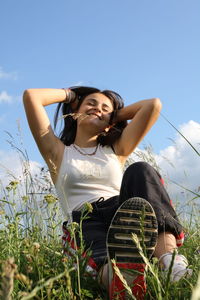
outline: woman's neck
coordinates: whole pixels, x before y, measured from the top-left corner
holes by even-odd
[[[78,130],[75,138],[74,143],[74,144],[78,145],[77,146],[85,148],[94,147],[97,145],[97,136],[91,136],[87,134],[84,132],[78,132]]]

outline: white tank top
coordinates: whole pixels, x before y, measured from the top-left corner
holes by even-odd
[[[65,146],[62,162],[59,171],[57,180],[55,185],[64,215],[69,218],[71,215],[72,210],[78,209],[86,202],[91,202],[97,201],[100,197],[104,197],[106,199],[119,194],[122,178],[123,167],[111,148],[107,146],[103,147],[99,145],[94,156],[84,155],[80,153],[71,145],[69,146]],[[79,148],[81,152],[92,153],[95,149],[95,147],[89,148]]]

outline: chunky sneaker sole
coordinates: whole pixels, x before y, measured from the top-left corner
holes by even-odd
[[[145,265],[137,247],[132,238],[132,233],[136,234],[139,240],[145,255],[149,258],[151,257],[154,251],[157,240],[157,220],[153,208],[145,199],[136,197],[126,200],[118,209],[113,218],[107,234],[107,247],[109,262],[109,275],[110,279],[109,286],[109,293],[110,299],[129,299],[128,293],[123,283],[113,270],[113,265],[110,259],[114,259],[120,272],[130,287],[133,295],[138,299],[143,299],[146,291],[145,274]]]

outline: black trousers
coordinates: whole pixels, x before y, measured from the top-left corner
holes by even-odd
[[[129,166],[124,173],[121,186],[120,194],[106,200],[100,198],[96,203],[92,203],[93,211],[89,216],[89,218],[83,222],[83,235],[85,242],[87,248],[91,247],[92,253],[92,257],[99,266],[105,261],[106,255],[106,237],[110,223],[116,211],[121,204],[128,199],[134,197],[141,197],[147,200],[153,207],[157,218],[158,226],[158,232],[171,232],[176,238],[182,231],[182,227],[174,210],[169,197],[164,187],[160,174],[155,169],[145,162],[138,162]],[[74,222],[80,223],[81,211],[73,211],[72,216]]]

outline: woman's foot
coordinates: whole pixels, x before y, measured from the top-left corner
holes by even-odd
[[[191,276],[193,271],[192,270],[188,268],[188,262],[185,256],[181,255],[177,253],[178,254],[175,254],[173,265],[171,270],[170,279],[171,282],[176,282],[183,278],[187,278]],[[173,255],[173,253],[166,253],[162,255],[159,260],[162,267],[162,270],[167,274],[169,270],[172,263]]]
[[[138,299],[143,299],[146,291],[145,274],[145,269],[146,267],[138,249],[132,239],[132,233],[136,234],[139,240],[145,254],[150,258],[154,251],[157,240],[157,220],[152,206],[144,199],[136,197],[127,200],[121,205],[115,214],[112,221],[108,232],[107,241],[108,257],[110,278],[109,283],[109,291],[110,299],[116,299],[117,294],[119,300],[128,299],[127,292],[122,282],[113,269],[113,264],[110,259],[114,259],[118,268],[130,287],[134,296]]]

